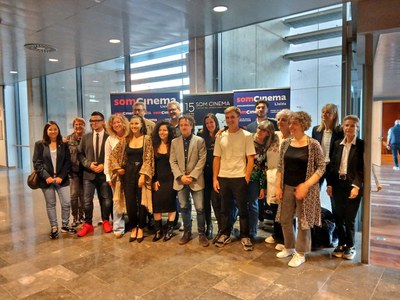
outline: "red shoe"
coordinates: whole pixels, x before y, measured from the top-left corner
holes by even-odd
[[[109,233],[113,231],[113,229],[108,220],[103,220],[103,225],[102,223],[103,228],[103,232],[105,233]]]
[[[83,224],[82,228],[79,232],[78,230],[77,236],[79,237],[83,237],[85,236],[89,233],[94,232],[94,228],[93,225],[85,223],[86,224]]]

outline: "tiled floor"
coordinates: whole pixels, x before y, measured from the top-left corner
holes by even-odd
[[[79,299],[133,299],[137,298],[150,299],[400,299],[400,271],[359,264],[359,254],[354,262],[330,257],[330,249],[310,253],[307,263],[293,270],[287,266],[288,259],[276,259],[274,247],[263,243],[266,232],[260,231],[261,237],[253,252],[244,252],[238,242],[234,242],[221,249],[212,246],[205,248],[199,246],[197,238],[183,246],[178,245],[178,236],[167,242],[151,243],[151,237],[147,237],[143,243],[128,243],[128,235],[118,240],[111,234],[102,234],[100,228],[96,228],[94,235],[83,238],[79,238],[66,234],[56,240],[49,240],[48,235],[49,227],[41,191],[32,191],[25,187],[25,176],[18,170],[8,170],[0,169],[0,299]],[[97,206],[94,210],[98,217],[99,210]]]

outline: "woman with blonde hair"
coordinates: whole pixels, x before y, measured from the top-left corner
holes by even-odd
[[[120,114],[113,114],[109,119],[107,125],[107,132],[110,134],[105,143],[105,153],[104,172],[106,176],[106,181],[109,183],[113,190],[113,231],[116,238],[121,238],[125,232],[125,226],[124,215],[126,212],[125,200],[121,184],[121,179],[122,179],[118,173],[110,174],[109,171],[109,158],[112,151],[118,143],[124,140],[127,135],[129,131],[129,123],[127,119],[124,115]]]

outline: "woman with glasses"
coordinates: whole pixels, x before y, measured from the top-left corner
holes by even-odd
[[[61,233],[76,233],[76,231],[69,226],[70,210],[70,202],[69,173],[71,164],[68,143],[64,142],[57,123],[53,121],[49,121],[44,127],[43,134],[43,139],[35,143],[33,158],[33,162],[34,168],[38,175],[39,179],[39,185],[45,197],[47,212],[51,230],[49,235],[51,239],[55,239],[59,237],[59,232],[56,209],[56,193],[61,203],[61,214],[62,222]]]
[[[137,240],[140,244],[144,238],[144,228],[146,224],[146,218],[147,210],[152,214],[151,183],[154,172],[154,158],[152,142],[150,137],[146,135],[146,128],[145,123],[142,117],[138,115],[133,115],[129,124],[129,132],[126,138],[119,143],[112,151],[110,157],[110,171],[112,174],[125,175],[123,186],[125,196],[127,213],[132,230],[129,242]]]

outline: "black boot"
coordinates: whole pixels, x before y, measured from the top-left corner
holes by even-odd
[[[208,240],[211,240],[213,237],[213,226],[211,222],[208,225],[207,223],[205,234]]]
[[[173,222],[169,221],[167,223],[168,227],[167,231],[164,237],[164,241],[167,241],[171,239],[174,235],[174,227]]]
[[[156,231],[155,236],[154,236],[152,241],[155,242],[159,240],[163,237],[162,224],[162,220],[156,220],[155,223],[155,227]]]

